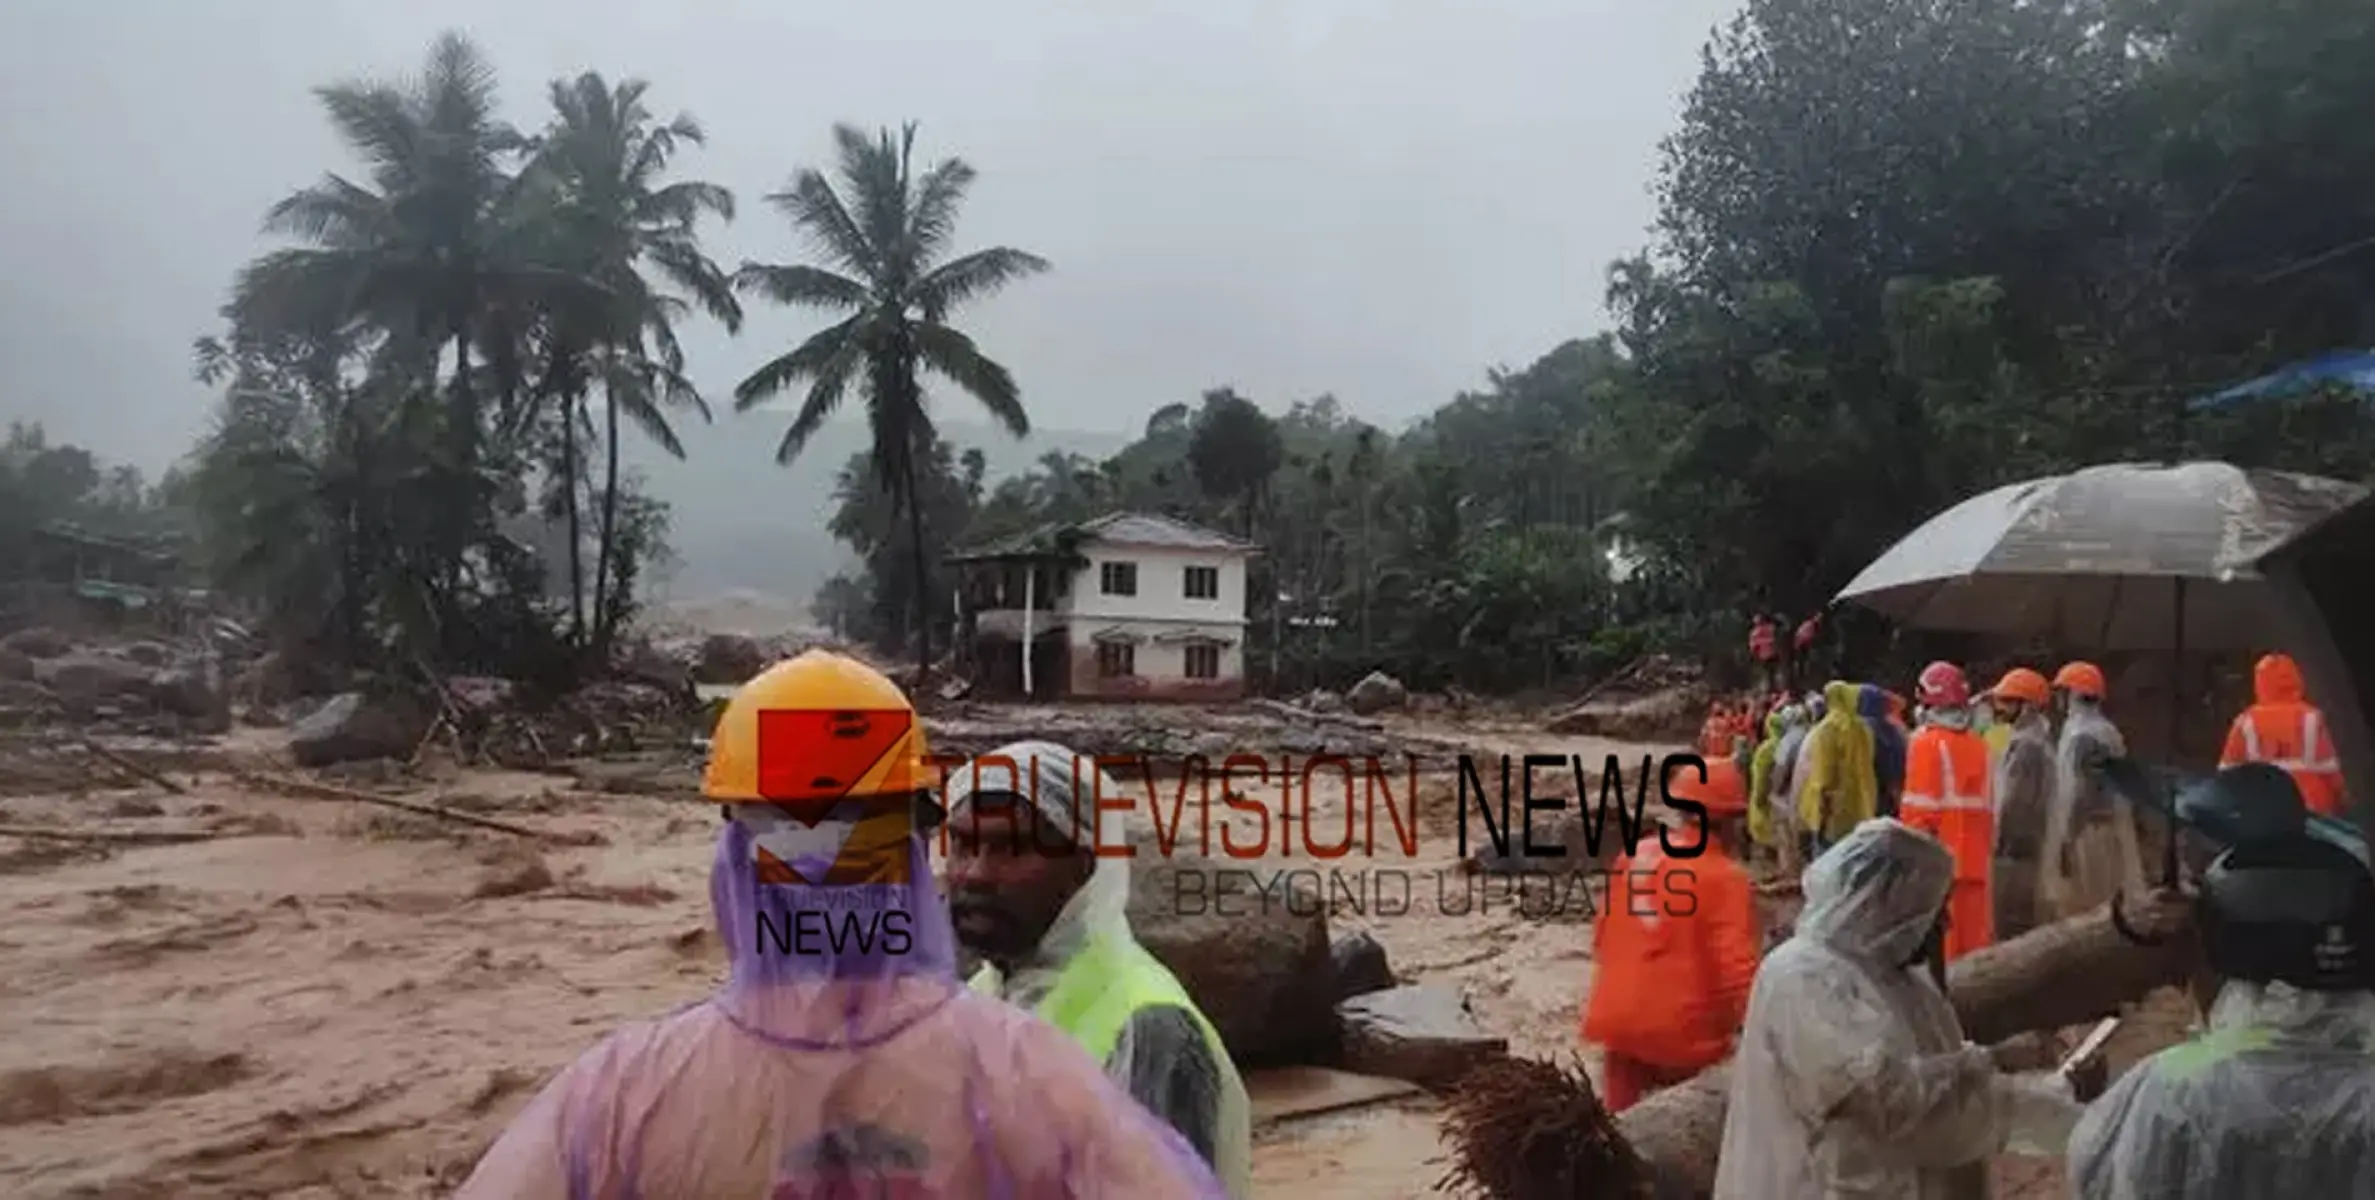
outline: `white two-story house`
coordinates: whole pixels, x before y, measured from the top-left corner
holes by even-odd
[[[995,697],[1122,699],[1233,699],[1243,694],[1248,562],[1259,548],[1241,539],[1165,516],[1124,512],[1076,525],[1045,527],[950,557],[964,570],[959,595],[964,644],[970,648],[976,694]]]

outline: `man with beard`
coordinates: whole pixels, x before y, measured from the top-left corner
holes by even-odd
[[[1211,1164],[1232,1196],[1249,1196],[1250,1109],[1244,1088],[1217,1033],[1172,973],[1136,942],[1128,922],[1128,858],[1097,853],[1096,798],[1122,794],[1088,759],[1052,742],[1020,742],[953,769],[947,783],[950,859],[947,874],[956,936],[987,963],[972,979],[973,988],[1030,1010],[1079,1041],[1134,1098],[1173,1127]]]

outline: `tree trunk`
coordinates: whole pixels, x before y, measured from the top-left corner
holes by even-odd
[[[2110,921],[2108,906],[2046,926],[1968,956],[1950,966],[1948,990],[1968,1039],[1987,1045],[2025,1031],[2058,1029],[2100,1018],[2162,986],[2185,983],[2196,959],[2188,905],[2182,900],[2156,898],[2130,904],[2130,921],[2165,938],[2155,946],[2140,946],[2124,939]],[[1696,1196],[1708,1196],[1714,1184],[1729,1086],[1729,1063],[1649,1098],[1617,1117],[1618,1128],[1646,1162]]]
[[[918,649],[918,663],[914,686],[919,693],[926,685],[933,665],[930,627],[932,599],[930,592],[921,498],[917,485],[914,448],[910,446],[902,453],[899,468],[906,501],[915,592],[912,605],[916,623],[916,642]]]
[[[561,396],[564,488],[572,603],[570,641],[573,648],[582,650],[585,644],[585,582],[583,570],[578,457],[578,399],[573,395]]]
[[[606,387],[605,464],[604,487],[599,525],[595,587],[595,637],[596,661],[606,665],[615,630],[612,625],[612,576],[615,563],[616,517],[619,483],[620,438],[618,426],[620,417],[618,403]]]

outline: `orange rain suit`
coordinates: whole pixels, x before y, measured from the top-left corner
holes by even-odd
[[[2306,702],[2304,686],[2296,663],[2288,655],[2270,654],[2257,662],[2254,673],[2255,703],[2239,714],[2231,725],[2220,762],[2221,769],[2251,760],[2284,768],[2296,782],[2306,807],[2313,813],[2336,816],[2343,806],[2343,780],[2337,756],[2320,710]]]
[[[1908,744],[1906,779],[1898,816],[1906,824],[1931,835],[1947,848],[1954,859],[1955,881],[1949,897],[1945,955],[1949,962],[1993,942],[1993,904],[1990,891],[1990,868],[1994,852],[1995,824],[1989,749],[1982,734],[1926,722]]]

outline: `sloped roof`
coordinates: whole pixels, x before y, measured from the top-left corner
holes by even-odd
[[[1260,548],[1251,542],[1188,522],[1157,514],[1118,511],[1078,524],[1051,523],[950,554],[948,561],[958,563],[1023,558],[1073,558],[1078,545],[1089,542],[1175,550],[1196,550],[1256,554]]]
[[[1109,543],[1170,549],[1220,551],[1250,553],[1259,550],[1255,544],[1231,535],[1163,515],[1132,512],[1116,512],[1080,525],[1081,532],[1094,540]]]

